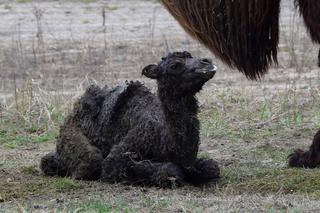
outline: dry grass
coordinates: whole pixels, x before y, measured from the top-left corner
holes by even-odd
[[[38,168],[39,158],[47,151],[54,148],[54,138],[57,134],[58,127],[70,106],[71,101],[66,99],[64,104],[52,107],[60,116],[42,116],[37,127],[49,125],[42,129],[42,134],[32,133],[25,127],[29,125],[23,115],[9,114],[16,109],[5,109],[0,127],[5,130],[1,135],[2,146],[0,152],[4,156],[0,160],[4,173],[1,178],[5,181],[0,184],[1,193],[0,197],[4,200],[7,207],[19,205],[24,210],[36,210],[40,206],[46,210],[52,209],[64,211],[117,211],[134,212],[142,210],[147,211],[164,211],[179,210],[204,212],[213,209],[224,211],[231,202],[235,211],[240,209],[255,210],[250,206],[241,206],[243,199],[237,201],[238,196],[245,194],[251,195],[249,199],[256,200],[259,209],[270,208],[276,210],[283,209],[302,210],[299,202],[293,203],[288,206],[284,203],[278,204],[274,197],[281,197],[285,203],[292,197],[314,200],[320,195],[320,183],[318,182],[319,170],[291,169],[286,169],[286,157],[294,148],[305,147],[311,142],[311,138],[319,123],[319,107],[320,94],[318,90],[314,89],[307,91],[297,91],[290,89],[263,99],[255,97],[255,90],[235,89],[225,91],[210,87],[210,93],[204,91],[199,98],[203,101],[200,114],[202,142],[200,155],[216,159],[220,162],[222,173],[221,181],[215,186],[208,186],[204,188],[188,187],[172,190],[163,190],[90,182],[75,181],[68,179],[42,177]],[[9,137],[15,137],[14,146],[5,140]],[[49,142],[41,141],[42,135],[49,135]],[[216,200],[226,205],[216,205]],[[35,198],[39,196],[42,200],[36,202]],[[26,139],[24,135],[34,135]],[[263,199],[271,198],[267,203]]]

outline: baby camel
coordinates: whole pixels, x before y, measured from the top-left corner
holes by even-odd
[[[158,90],[158,95],[151,93],[149,89],[138,82],[128,82],[124,85],[113,88],[90,86],[74,107],[73,113],[67,117],[65,124],[61,127],[59,136],[57,140],[56,151],[48,154],[41,159],[41,170],[47,175],[71,176],[76,179],[93,180],[98,179],[109,182],[127,182],[135,184],[164,187],[180,186],[187,182],[194,184],[200,184],[215,181],[219,178],[219,167],[214,160],[197,158],[199,143],[199,122],[197,117],[198,106],[195,94],[201,90],[203,85],[214,76],[217,67],[208,59],[194,59],[189,52],[174,52],[165,57],[157,64],[149,65],[143,69],[142,74],[146,77],[157,80]]]

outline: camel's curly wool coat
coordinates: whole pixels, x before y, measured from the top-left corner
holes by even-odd
[[[88,180],[99,179],[110,182],[119,182],[126,181],[131,183],[169,187],[173,185],[179,185],[186,181],[194,184],[207,182],[219,178],[219,169],[217,163],[212,160],[197,159],[199,140],[199,122],[197,118],[198,106],[195,96],[196,92],[200,91],[203,84],[213,76],[209,76],[204,80],[194,77],[195,72],[190,69],[190,74],[184,71],[186,65],[181,63],[186,57],[191,58],[190,53],[173,53],[161,61],[162,67],[155,65],[151,65],[145,68],[143,72],[158,70],[158,96],[154,95],[151,91],[139,82],[129,82],[124,85],[113,88],[101,88],[95,85],[89,87],[85,93],[75,105],[73,112],[66,120],[65,124],[61,127],[55,153],[50,153],[42,158],[41,169],[47,175],[71,176],[75,178]],[[178,64],[173,64],[175,74],[169,73],[166,63],[171,63],[178,59]],[[207,60],[202,62],[206,65],[211,63]]]

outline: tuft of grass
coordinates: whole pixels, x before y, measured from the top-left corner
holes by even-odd
[[[109,212],[125,212],[123,213],[135,212],[138,210],[136,209],[128,203],[117,202],[115,203],[108,201],[105,202],[97,200],[90,200],[86,202],[85,202],[79,206],[76,210],[76,212],[96,212],[100,213]]]
[[[211,159],[210,153],[209,153],[205,151],[198,153],[198,158],[205,159]]]
[[[70,191],[78,190],[85,187],[89,187],[85,183],[67,178],[44,178],[33,174],[34,172],[38,172],[36,168],[28,167],[24,167],[26,168],[22,168],[22,172],[35,176],[31,179],[25,176],[25,180],[21,181],[16,181],[10,182],[4,181],[0,182],[0,197],[1,195],[6,202],[13,199],[28,198],[31,196],[38,195],[46,196],[49,195],[54,195],[58,193],[66,193]]]
[[[57,178],[53,183],[54,188],[59,192],[63,192],[72,190],[77,189],[79,189],[81,186],[78,182],[72,179],[68,178]]]
[[[320,169],[299,169],[266,167],[258,163],[249,163],[247,164],[239,164],[222,168],[222,173],[220,182],[218,184],[217,188],[223,189],[225,193],[229,191],[234,194],[249,193],[247,194],[256,193],[264,194],[273,193],[296,194],[313,196],[318,197],[320,194],[320,181],[319,177],[320,173]]]
[[[253,148],[240,149],[239,152],[240,156],[243,156],[244,158],[257,160],[259,161],[263,161],[268,160],[266,161],[271,161],[271,163],[277,163],[277,164],[286,162],[287,160],[287,156],[292,152],[289,150],[284,148],[273,146],[270,144],[267,144]]]
[[[145,196],[143,199],[143,204],[142,202],[143,207],[147,208],[148,209],[153,212],[159,212],[159,209],[164,209],[171,205],[172,205],[172,199],[171,201],[170,197],[165,196],[158,198],[160,197],[151,197]]]
[[[69,101],[64,100],[64,104],[62,99],[57,100],[54,96],[47,92],[42,93],[36,93],[32,91],[27,91],[31,89],[27,89],[18,94],[18,98],[15,104],[15,107],[4,106],[1,111],[0,118],[0,145],[4,145],[5,147],[13,149],[22,145],[30,143],[41,143],[53,141],[58,134],[59,127],[64,121],[65,117],[72,105]]]
[[[40,135],[29,135],[26,133],[20,133],[22,134],[16,133],[9,133],[4,135],[0,135],[1,143],[3,143],[4,146],[8,148],[14,149],[22,145],[24,145],[30,143],[41,143],[51,141],[53,141],[58,134],[58,132],[56,131],[48,131]]]
[[[93,3],[94,3],[98,0],[81,0],[81,2],[86,4]]]
[[[8,4],[5,4],[4,7],[5,10],[12,10],[12,6]]]
[[[250,180],[246,183],[241,183],[239,187],[251,192],[262,192],[266,193],[271,192],[277,192],[281,191],[285,193],[310,194],[308,195],[320,196],[320,178],[319,180],[320,171],[319,169],[313,170],[315,169],[290,169],[284,168],[286,169],[271,169],[257,174]]]
[[[21,171],[26,174],[33,175],[39,175],[40,173],[37,165],[32,165],[34,166],[28,166],[22,167]]]
[[[33,0],[17,0],[18,3],[28,3],[32,1]]]

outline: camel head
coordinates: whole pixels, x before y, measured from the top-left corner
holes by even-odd
[[[158,64],[152,64],[147,66],[142,70],[142,74],[149,78],[157,80],[159,88],[164,87],[170,89],[174,92],[178,91],[184,93],[195,93],[201,90],[202,86],[209,80],[214,77],[217,70],[217,67],[212,63],[211,59],[206,58],[202,59],[193,58],[190,53],[185,51],[186,52],[176,52],[168,54],[168,56],[163,58]]]

